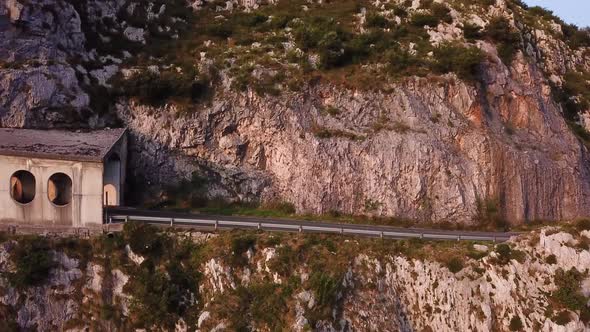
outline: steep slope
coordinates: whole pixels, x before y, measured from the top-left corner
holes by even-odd
[[[588,230],[547,228],[522,235],[506,244],[492,245],[450,242],[440,242],[364,240],[331,236],[236,233],[205,234],[197,233],[159,233],[151,229],[128,225],[124,233],[82,240],[34,237],[4,237],[0,245],[0,319],[9,326],[41,331],[123,330],[136,329],[190,331],[307,331],[529,331],[588,331],[590,318],[590,280],[588,276],[590,234]],[[35,261],[34,268],[27,264]]]
[[[126,1],[21,1],[6,2],[4,11],[11,23],[0,24],[3,43],[0,98],[0,125],[5,126],[44,127],[129,126],[132,137],[131,166],[138,183],[166,186],[195,175],[206,179],[205,197],[245,201],[284,201],[293,204],[299,213],[337,213],[392,216],[423,221],[473,223],[497,213],[511,222],[569,219],[590,214],[590,174],[585,126],[588,93],[589,39],[587,32],[570,27],[546,11],[526,8],[516,1],[421,1],[301,3],[296,1],[265,4],[254,2],[192,2],[190,11],[182,1],[167,1],[157,4]]]

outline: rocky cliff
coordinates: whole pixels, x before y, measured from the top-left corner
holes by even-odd
[[[88,239],[25,237],[3,237],[0,247],[0,317],[7,328],[42,331],[129,330],[135,329],[190,331],[274,331],[278,330],[361,331],[588,331],[590,318],[590,281],[588,277],[590,232],[581,228],[542,228],[498,245],[473,243],[369,240],[328,236],[237,233],[206,234],[198,233],[163,233],[129,224],[124,233]]]
[[[293,204],[297,212],[319,214],[331,212],[399,217],[421,221],[473,223],[490,211],[500,211],[502,218],[514,222],[570,219],[590,214],[590,173],[586,129],[590,38],[587,32],[568,25],[546,11],[509,0],[486,1],[292,2],[187,2],[170,0],[156,3],[125,1],[6,0],[0,8],[0,125],[12,127],[84,127],[127,126],[132,136],[130,165],[137,180],[152,187],[167,186],[196,174],[207,179],[206,197],[243,201],[284,201]]]

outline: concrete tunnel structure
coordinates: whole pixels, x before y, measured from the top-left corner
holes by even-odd
[[[121,206],[124,201],[124,187],[126,175],[127,137],[125,129],[110,129],[90,131],[37,130],[0,128],[0,223],[8,224],[82,227],[103,224],[103,206]]]

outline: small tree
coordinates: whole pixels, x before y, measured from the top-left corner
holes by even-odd
[[[519,331],[523,329],[523,324],[519,316],[518,315],[514,315],[510,321],[510,323],[509,327],[510,331]]]
[[[473,81],[477,79],[480,65],[483,61],[483,54],[477,47],[464,47],[456,43],[446,43],[437,48],[434,53],[436,59],[436,63],[435,67],[438,71],[443,73],[454,72],[461,78],[468,81]]]
[[[451,272],[456,273],[460,272],[463,268],[463,261],[458,257],[452,257],[447,263],[446,265]]]
[[[11,258],[15,265],[16,271],[8,275],[10,282],[18,288],[24,288],[38,285],[45,281],[48,277],[51,269],[55,266],[52,253],[47,239],[40,237],[28,237],[20,240],[11,254]]]
[[[484,35],[496,43],[499,56],[507,66],[511,64],[515,54],[519,48],[520,38],[519,34],[513,31],[509,21],[503,17],[495,17],[490,22],[486,28]]]

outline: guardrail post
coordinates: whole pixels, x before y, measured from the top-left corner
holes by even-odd
[[[497,239],[495,235],[493,238],[493,242],[496,243],[497,241]]]
[[[461,241],[461,235],[459,235],[457,239],[457,241]]]
[[[126,224],[129,220],[129,216],[125,216],[125,222]]]
[[[382,230],[380,233],[380,238],[383,239],[384,237],[384,233]]]
[[[423,239],[424,237],[424,233],[420,233],[420,239]]]
[[[217,220],[215,220],[215,225],[214,228],[216,232],[218,229],[218,225],[219,221]]]
[[[303,228],[302,225],[299,225],[299,233],[302,233],[303,232]]]
[[[344,233],[344,229],[345,228],[341,227],[340,232],[341,235],[345,234]]]
[[[170,221],[170,226],[173,226],[174,224],[174,218],[171,218]]]
[[[112,224],[112,217],[109,217],[108,222],[110,224]]]
[[[257,226],[257,229],[260,230],[262,229],[260,221]]]

